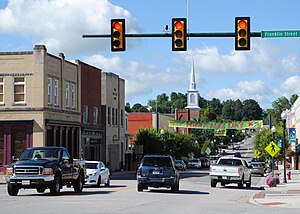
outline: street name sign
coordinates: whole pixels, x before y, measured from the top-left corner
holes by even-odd
[[[267,151],[273,158],[280,150],[280,149],[275,142],[272,141],[272,143],[271,141],[265,149],[265,151]]]
[[[276,38],[281,37],[279,38],[294,37],[300,37],[300,30],[279,30],[275,31],[262,31],[261,36],[263,38]]]

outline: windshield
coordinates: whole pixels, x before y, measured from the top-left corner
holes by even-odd
[[[96,163],[86,163],[86,168],[89,169],[97,169],[98,168],[98,164]]]
[[[20,157],[20,160],[27,160],[31,159],[36,160],[41,159],[54,160],[58,160],[59,158],[59,149],[32,149],[24,151]]]

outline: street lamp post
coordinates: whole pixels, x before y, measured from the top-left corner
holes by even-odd
[[[275,126],[272,126],[271,130],[272,132],[272,141],[276,140],[275,139],[274,137],[276,130]],[[274,161],[274,157],[272,157],[272,176],[274,176],[274,165],[275,165]]]
[[[282,142],[283,152],[283,156],[284,172],[284,181],[282,182],[287,183],[286,174],[286,159],[285,155],[286,151],[285,140],[286,123],[287,113],[288,110],[284,110],[281,114],[281,117],[283,121],[283,137]]]

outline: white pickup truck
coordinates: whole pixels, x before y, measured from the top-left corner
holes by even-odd
[[[211,187],[216,187],[217,183],[220,182],[222,187],[223,186],[227,185],[225,184],[233,183],[237,183],[239,188],[243,188],[245,182],[247,188],[251,187],[251,173],[250,168],[251,168],[244,159],[239,157],[224,156],[220,158],[219,158],[216,164],[211,165],[210,168]]]

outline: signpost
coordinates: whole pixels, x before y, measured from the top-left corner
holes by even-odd
[[[280,30],[276,31],[262,31],[261,36],[263,38],[276,38],[281,37],[279,38],[295,37],[300,37],[300,30]]]
[[[280,150],[280,149],[275,142],[271,141],[265,149],[272,157],[272,176],[274,176],[274,157]]]

